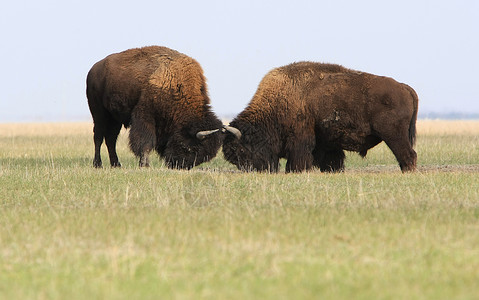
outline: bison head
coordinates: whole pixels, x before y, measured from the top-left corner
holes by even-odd
[[[169,168],[190,169],[195,166],[208,161],[215,157],[223,141],[223,136],[220,131],[222,125],[220,121],[216,119],[212,122],[201,122],[195,123],[175,131],[168,140],[164,149],[161,154],[165,159],[166,164]]]
[[[226,136],[223,143],[223,151],[225,159],[231,163],[237,166],[238,169],[244,171],[260,171],[277,172],[279,165],[279,159],[273,152],[267,138],[259,128],[250,125],[240,124],[234,124],[237,122],[232,122],[230,127],[225,127]],[[231,130],[232,128],[236,130]]]

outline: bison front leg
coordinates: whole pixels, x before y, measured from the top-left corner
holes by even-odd
[[[131,122],[131,127],[129,137],[129,144],[132,151],[139,159],[139,167],[149,167],[149,155],[152,150],[156,148],[156,138],[155,125],[154,120],[147,118],[143,116],[133,116]]]
[[[304,140],[299,140],[288,143],[290,145],[289,150],[287,154],[286,173],[293,172],[301,172],[305,170],[309,170],[312,168],[313,160],[313,156],[312,151],[314,147],[314,139],[302,139]]]
[[[340,149],[330,150],[323,150],[315,149],[313,152],[314,159],[313,164],[315,167],[319,167],[321,172],[340,172],[344,171],[344,164],[345,156],[344,151]]]

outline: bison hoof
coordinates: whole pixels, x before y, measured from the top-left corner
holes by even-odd
[[[102,168],[102,162],[100,161],[94,161],[93,164],[94,167],[97,168]]]
[[[121,166],[120,162],[114,162],[116,163],[112,163],[111,166],[113,168],[117,168],[121,167]]]
[[[402,173],[411,172],[415,172],[416,170],[416,166],[401,166],[401,169]]]
[[[151,166],[150,165],[147,161],[147,163],[140,162],[139,165],[140,168],[145,167],[147,168]]]

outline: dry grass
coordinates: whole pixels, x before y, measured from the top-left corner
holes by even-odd
[[[417,129],[418,135],[466,135],[479,136],[479,121],[469,120],[456,120],[452,121],[438,120],[419,120],[417,123]]]
[[[40,136],[63,135],[92,134],[93,123],[89,122],[67,122],[63,123],[0,123],[0,136],[6,137],[13,136]],[[479,121],[469,120],[453,120],[449,121],[441,120],[418,120],[417,125],[417,131],[419,135],[450,135],[454,134],[465,135],[479,135]]]
[[[89,122],[74,122],[70,123],[67,122],[63,123],[0,123],[0,137],[29,136],[29,137],[38,136],[45,136],[78,135],[91,134],[93,137],[93,124]]]

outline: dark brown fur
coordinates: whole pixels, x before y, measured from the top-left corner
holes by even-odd
[[[232,135],[226,136],[223,146],[225,158],[242,170],[278,171],[280,157],[287,159],[286,172],[298,172],[318,167],[323,171],[342,171],[344,167],[344,150],[357,152],[364,157],[369,149],[384,140],[396,157],[402,171],[413,171],[416,166],[416,153],[412,147],[415,141],[418,98],[413,89],[392,79],[352,70],[336,65],[307,62],[299,62],[272,70],[262,80],[253,98],[245,110],[238,115],[230,124],[241,131],[242,135],[239,140]]]
[[[198,131],[220,128],[222,123],[211,110],[205,79],[200,65],[193,59],[174,50],[164,47],[153,46],[128,50],[108,56],[94,65],[89,72],[87,78],[87,97],[94,124],[95,157],[93,162],[95,167],[101,167],[100,148],[104,138],[108,149],[111,166],[120,166],[116,152],[116,141],[122,125],[130,127],[129,144],[132,151],[140,160],[140,166],[149,166],[149,152],[155,150],[164,158],[168,166],[174,168],[190,168],[214,157],[222,142],[221,134],[215,133],[202,140],[197,139],[195,135]]]

